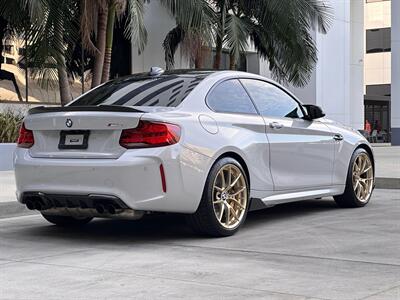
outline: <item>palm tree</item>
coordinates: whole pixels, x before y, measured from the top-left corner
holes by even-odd
[[[25,45],[25,62],[32,70],[32,74],[39,79],[42,86],[57,81],[59,86],[61,103],[63,105],[69,102],[72,98],[66,66],[66,62],[70,57],[72,50],[79,35],[78,17],[79,9],[77,2],[74,0],[59,1],[55,0],[20,0],[12,1],[0,0],[0,15],[4,16],[17,35],[22,35],[29,44]],[[26,63],[28,57],[29,59],[29,64]]]
[[[138,47],[139,51],[143,51],[144,48],[147,42],[147,32],[144,26],[144,0],[110,0],[108,11],[106,38],[106,44],[104,62],[101,83],[105,82],[109,80],[110,69],[112,49],[115,18],[119,18],[124,13],[127,7],[127,19],[128,21],[125,28],[125,35],[128,39],[133,41]]]
[[[144,14],[144,0],[81,0],[81,6],[82,10],[81,19],[81,29],[80,27],[82,42],[84,47],[87,51],[95,56],[94,64],[92,72],[92,88],[109,79],[109,74],[112,50],[113,32],[115,22],[115,18],[121,16],[124,12],[128,15],[125,33],[127,37],[133,41],[138,47],[141,52],[147,42],[147,32],[144,26],[143,16]],[[95,41],[93,43],[93,35]]]
[[[169,32],[163,42],[163,46],[165,54],[166,67],[169,69],[173,68],[174,64],[174,55],[179,44],[182,44],[184,52],[195,62],[195,68],[202,68],[203,53],[202,49],[204,45],[212,46],[214,37],[213,31],[216,20],[216,15],[213,8],[212,8],[207,0],[161,0],[161,2],[172,14],[176,20],[177,26]]]
[[[314,40],[311,35],[311,30],[316,29],[325,35],[332,20],[332,10],[321,0],[247,0],[232,0],[227,2],[228,7],[226,7],[227,17],[223,40],[230,52],[231,58],[231,67],[235,66],[240,53],[247,47],[247,40],[251,40],[260,56],[269,61],[269,68],[274,78],[281,82],[287,83],[289,82],[296,86],[304,86],[308,82],[317,59],[317,52]]]
[[[18,97],[19,101],[23,101],[17,82],[14,74],[11,72],[4,70],[2,70],[2,61],[0,61],[0,81],[3,80],[8,80],[12,82],[14,86],[15,91]],[[3,59],[2,55],[3,49],[3,38],[4,38],[7,27],[8,22],[2,17],[0,15],[0,59]]]
[[[251,41],[261,57],[269,61],[269,67],[273,77],[284,84],[289,82],[296,86],[304,86],[308,81],[317,59],[317,50],[310,32],[315,28],[322,33],[326,33],[332,20],[332,10],[321,0],[198,0],[203,4],[202,8],[207,11],[211,8],[216,16],[212,25],[206,25],[213,30],[216,49],[214,60],[214,69],[220,69],[222,49],[226,47],[229,51],[230,57],[230,68],[235,69],[241,52],[246,51]],[[184,34],[174,29],[167,35],[164,46],[167,65],[173,63],[173,54],[177,47],[184,39]],[[180,14],[176,14],[178,29],[181,24]],[[165,1],[178,4],[186,0]],[[186,26],[186,30],[192,30],[192,26]],[[199,11],[196,15],[203,15]]]

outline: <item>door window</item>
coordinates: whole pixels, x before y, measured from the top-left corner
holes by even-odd
[[[236,78],[232,80],[228,80],[221,83],[211,90],[211,91],[207,98],[207,103],[210,108],[216,112],[236,113],[253,114],[258,114],[251,100],[245,90],[241,84]]]
[[[274,85],[260,80],[246,79],[241,79],[241,81],[249,93],[259,111],[261,115],[266,116],[277,117],[300,118],[305,117],[300,107],[299,103],[295,100],[288,94],[278,87]]]

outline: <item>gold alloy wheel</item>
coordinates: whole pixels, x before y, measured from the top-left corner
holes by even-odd
[[[373,185],[374,181],[374,176],[372,163],[369,157],[366,153],[362,153],[358,155],[354,161],[352,169],[352,178],[353,188],[356,196],[359,201],[364,202],[368,201],[372,192]]]
[[[213,188],[213,206],[215,215],[220,224],[224,227],[229,229],[234,228],[241,222],[245,214],[248,198],[247,185],[245,177],[239,167],[233,164],[227,164],[220,169],[214,181]]]

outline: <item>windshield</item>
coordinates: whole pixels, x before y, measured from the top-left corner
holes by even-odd
[[[114,80],[106,83],[92,90],[78,98],[68,106],[114,105],[123,106],[150,106],[175,107],[179,105],[187,96],[205,77],[204,75],[186,74],[184,75],[172,75],[156,77],[144,76],[133,76]]]

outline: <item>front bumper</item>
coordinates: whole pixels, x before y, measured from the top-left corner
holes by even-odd
[[[200,201],[209,166],[211,162],[209,158],[178,145],[166,147],[149,149],[128,150],[117,159],[108,159],[32,158],[29,154],[29,150],[17,148],[14,159],[18,201],[23,202],[23,194],[29,192],[40,192],[46,194],[77,195],[107,195],[120,199],[128,208],[139,211],[150,211],[191,213],[195,211]],[[163,192],[160,170],[161,163],[163,165],[166,179],[167,191]]]

